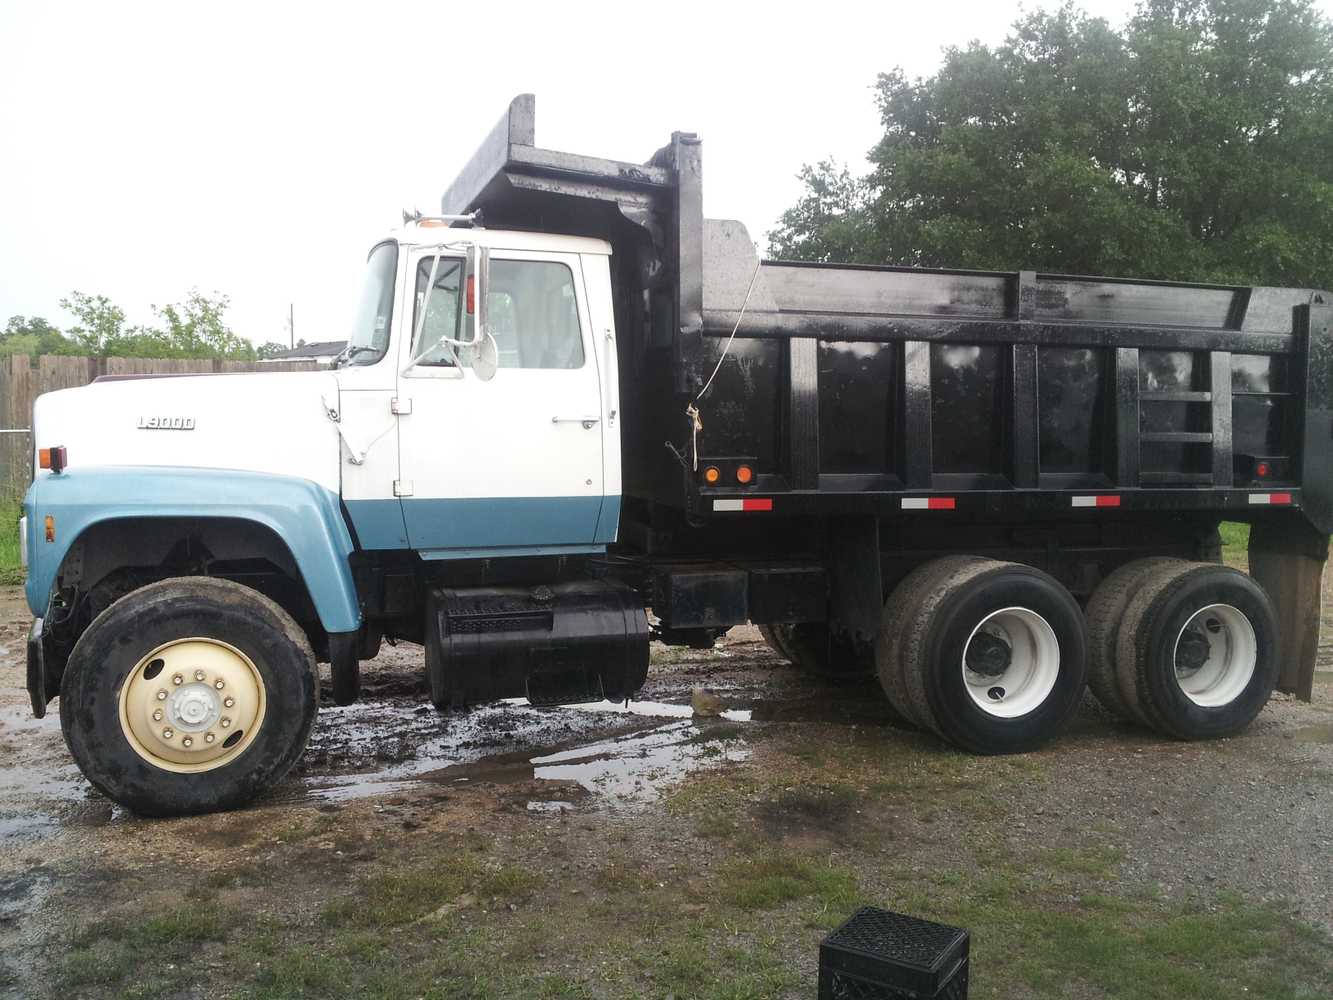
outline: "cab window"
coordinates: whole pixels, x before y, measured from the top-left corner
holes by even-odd
[[[452,367],[457,364],[457,348],[444,342],[445,338],[459,340],[462,324],[462,302],[459,293],[465,264],[461,258],[441,257],[435,271],[436,276],[419,338],[412,346],[412,356],[418,359],[416,363],[423,366]],[[413,332],[421,321],[420,317],[434,261],[434,257],[428,256],[420,260],[417,269]]]
[[[585,359],[572,271],[566,264],[552,262],[491,259],[487,300],[489,328],[496,341],[499,367],[514,369],[576,369],[582,367]],[[462,259],[441,258],[419,343],[413,345],[413,356],[422,358],[417,364],[441,367],[468,366],[468,353],[445,342],[459,339],[464,329],[463,305],[459,292],[464,266]],[[428,257],[418,262],[416,312],[419,317],[434,258]]]
[[[584,353],[572,272],[566,264],[552,262],[491,259],[488,295],[488,323],[497,343],[500,368],[575,369],[584,366]]]

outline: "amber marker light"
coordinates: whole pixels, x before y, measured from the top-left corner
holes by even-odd
[[[749,485],[753,480],[753,469],[747,465],[740,465],[736,470],[736,480],[742,485]]]
[[[46,542],[51,543],[55,542],[55,525],[54,516],[47,514],[44,520],[45,538]]]
[[[65,446],[58,446],[39,449],[38,456],[38,464],[41,469],[46,469],[58,474],[68,465],[67,452]]]
[[[705,468],[703,475],[705,482],[711,485],[717,484],[720,480],[720,470],[714,466],[710,466]]]

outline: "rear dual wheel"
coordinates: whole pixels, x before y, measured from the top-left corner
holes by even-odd
[[[1250,724],[1271,697],[1279,670],[1279,644],[1275,611],[1259,583],[1238,570],[1214,564],[1166,560],[1144,560],[1122,568],[1131,584],[1118,622],[1112,611],[1122,600],[1104,591],[1117,578],[1113,573],[1089,602],[1089,617],[1099,616],[1101,641],[1094,644],[1094,673],[1108,693],[1102,703],[1114,712],[1174,738],[1192,740],[1232,736]]]
[[[1073,597],[1052,577],[1032,567],[969,556],[945,557],[919,567],[905,578],[888,600],[876,644],[876,665],[881,684],[894,708],[919,725],[972,752],[986,754],[1024,752],[1042,745],[1065,725],[1081,699],[1086,673],[1086,636],[1083,617]]]

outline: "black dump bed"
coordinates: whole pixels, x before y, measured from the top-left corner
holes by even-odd
[[[952,271],[759,260],[742,224],[702,218],[702,148],[694,135],[679,133],[642,166],[536,148],[533,97],[520,96],[442,199],[444,213],[481,210],[486,226],[597,236],[612,242],[623,414],[624,486],[627,502],[683,509],[693,518],[735,517],[737,507],[791,514],[879,513],[882,517],[941,507],[993,519],[1079,516],[1082,507],[1118,507],[1121,512],[1209,510],[1240,518],[1277,507],[1300,508],[1320,532],[1333,530],[1333,298],[1316,290],[1170,283],[1021,272]],[[711,386],[697,404],[702,428],[695,434],[687,410],[725,355]],[[750,485],[739,485],[735,471],[744,463],[756,472]],[[703,479],[709,467],[719,470],[718,486]]]

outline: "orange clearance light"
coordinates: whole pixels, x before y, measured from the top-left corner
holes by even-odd
[[[742,485],[747,485],[751,483],[753,479],[753,470],[747,465],[740,465],[736,471],[736,479]]]
[[[62,446],[40,449],[38,456],[40,468],[50,470],[54,473],[60,473],[67,465],[67,450]]]
[[[466,311],[468,315],[474,315],[476,303],[475,300],[475,275],[469,275],[466,280]]]
[[[45,538],[46,542],[51,543],[55,541],[55,523],[53,515],[46,515],[44,520]]]
[[[720,470],[716,467],[710,466],[705,468],[704,473],[704,479],[707,484],[715,484],[719,482],[720,478]]]

